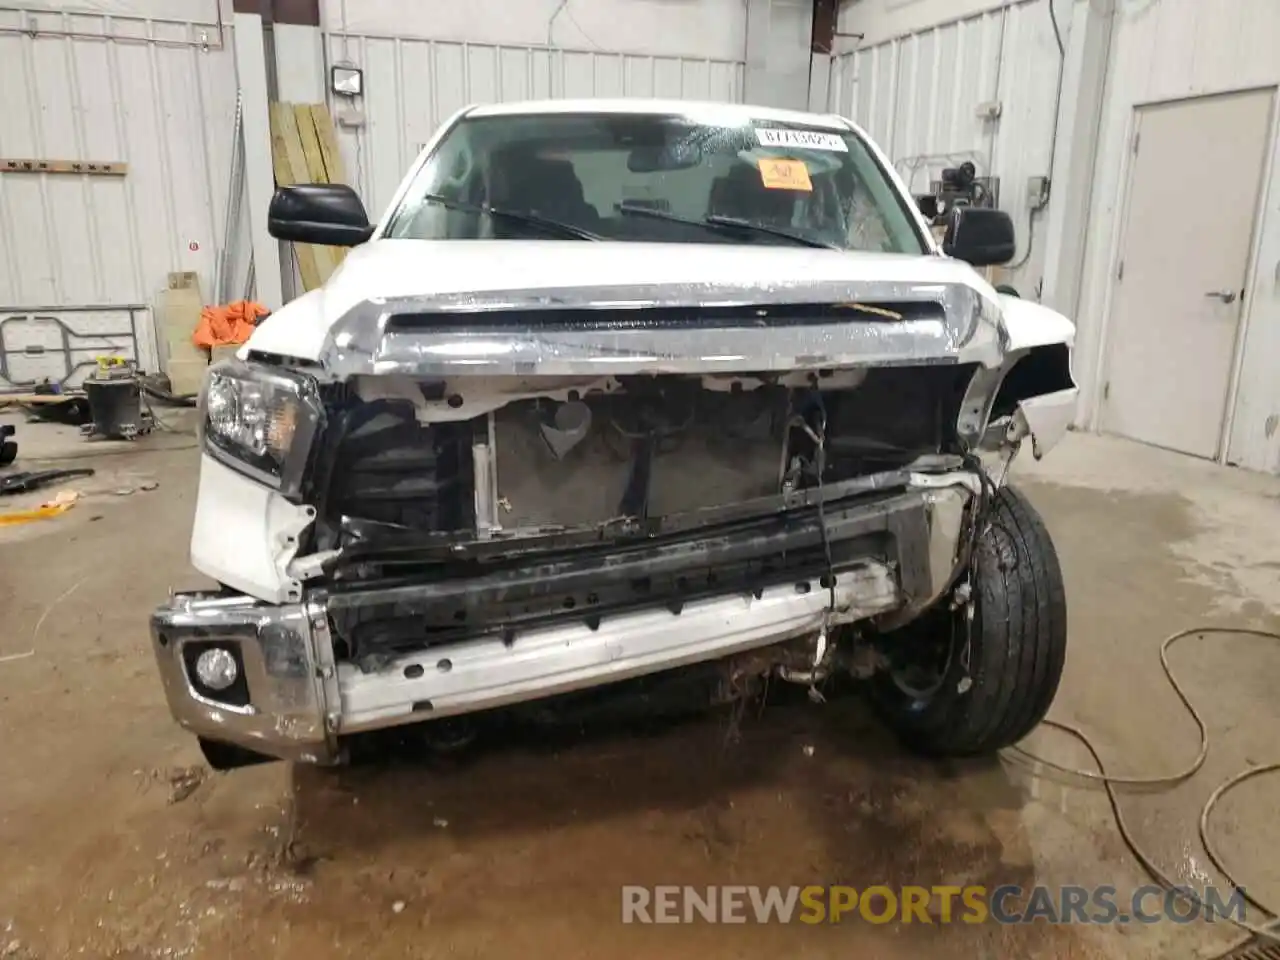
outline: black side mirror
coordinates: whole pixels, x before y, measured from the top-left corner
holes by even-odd
[[[1015,230],[1010,216],[1005,212],[997,209],[967,206],[953,208],[943,241],[943,253],[976,266],[986,266],[1007,263],[1016,255]]]
[[[302,184],[277,188],[268,210],[268,231],[272,237],[282,240],[345,247],[355,246],[368,240],[374,231],[360,198],[351,187],[343,184]]]

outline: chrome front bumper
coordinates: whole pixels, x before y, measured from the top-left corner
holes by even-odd
[[[580,621],[521,631],[513,644],[492,636],[452,642],[402,656],[372,674],[336,661],[323,600],[281,605],[264,604],[251,598],[178,595],[152,617],[153,645],[171,711],[181,726],[199,736],[274,757],[313,763],[336,763],[342,758],[341,736],[521,702],[717,658],[816,632],[829,615],[830,593],[816,580],[773,585],[758,596],[735,594],[689,603],[677,614],[662,606],[606,617],[595,630]],[[971,488],[959,481],[914,490],[896,499],[897,556],[868,558],[845,567],[836,578],[836,622],[854,622],[910,607],[924,608],[942,592],[952,573]],[[213,644],[231,650],[240,662],[244,685],[232,688],[240,703],[218,702],[223,695],[202,689],[192,667],[197,653]]]
[[[269,605],[248,597],[219,597],[191,594],[176,596],[152,615],[150,634],[171,713],[180,725],[199,736],[232,744],[266,755],[305,762],[324,763],[334,760],[334,741],[327,717],[328,687],[334,676],[331,645],[318,642],[326,624],[323,609],[310,610],[303,604]],[[191,653],[201,645],[214,643],[235,651],[248,694],[247,704],[224,703],[200,689],[190,665]]]

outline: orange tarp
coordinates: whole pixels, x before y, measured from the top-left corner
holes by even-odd
[[[194,345],[207,350],[217,346],[234,345],[246,342],[254,331],[257,319],[270,312],[262,304],[245,300],[222,306],[205,307],[192,338]]]

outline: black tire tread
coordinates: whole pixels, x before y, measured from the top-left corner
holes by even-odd
[[[1043,521],[1021,492],[1007,486],[996,493],[989,514],[989,528],[978,540],[973,558],[976,613],[973,625],[969,674],[973,685],[963,694],[956,689],[965,672],[958,657],[942,687],[924,710],[907,710],[905,695],[896,689],[877,699],[902,740],[912,749],[934,756],[966,756],[990,754],[1023,738],[1044,718],[1055,696],[1065,660],[1067,624],[1065,593],[1059,560]]]

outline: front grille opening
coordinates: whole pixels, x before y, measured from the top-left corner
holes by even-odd
[[[475,538],[483,521],[499,528],[503,537],[533,535],[540,531],[592,530],[628,517],[647,522],[813,487],[817,481],[812,440],[794,424],[797,416],[826,423],[825,483],[896,469],[926,454],[957,451],[955,423],[972,367],[951,365],[815,372],[808,385],[781,384],[779,378],[742,374],[711,389],[697,376],[624,377],[604,388],[561,391],[558,397],[517,398],[487,415],[461,421],[423,422],[422,406],[409,399],[362,400],[348,393],[332,402],[311,497],[320,505],[317,546],[322,550],[395,530]],[[469,390],[494,389],[469,385],[465,378],[448,384],[422,384],[424,397],[464,396]],[[477,455],[492,459],[496,487],[486,500],[477,484]],[[492,517],[477,516],[478,502],[489,503]]]
[[[945,321],[945,309],[938,301],[861,301],[852,298],[843,302],[731,304],[720,306],[608,306],[597,308],[543,308],[462,313],[451,311],[400,313],[388,317],[386,333],[404,332],[509,329],[513,327],[535,328],[544,331],[559,329],[578,330],[696,328],[703,327],[728,328],[751,327],[764,323],[776,325],[829,323],[842,321],[870,323],[936,321]]]

